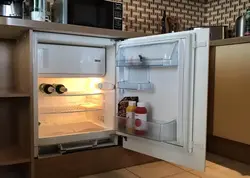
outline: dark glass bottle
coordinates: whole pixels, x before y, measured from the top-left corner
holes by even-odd
[[[164,10],[162,19],[161,23],[162,21],[162,29],[161,33],[164,34],[162,33],[166,33],[166,10]]]
[[[42,93],[51,94],[55,91],[55,90],[54,86],[50,84],[43,83],[43,85],[42,83],[39,87],[39,89]]]
[[[67,88],[62,84],[54,84],[55,89],[58,94],[62,94],[66,92],[67,92]]]

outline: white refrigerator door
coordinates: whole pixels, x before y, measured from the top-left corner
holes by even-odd
[[[118,103],[125,97],[138,96],[140,102],[145,102],[148,111],[147,118],[147,122],[140,120],[128,119],[120,114],[117,106],[116,111],[119,116],[116,116],[117,134],[123,136],[123,147],[127,149],[181,165],[198,170],[204,170],[205,165],[206,147],[206,131],[207,109],[208,76],[209,54],[209,29],[194,29],[196,30],[167,34],[143,37],[125,40],[117,45],[116,70],[116,80],[117,84],[116,101]],[[139,130],[144,132],[136,132]]]

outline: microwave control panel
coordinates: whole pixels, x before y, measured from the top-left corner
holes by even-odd
[[[123,22],[123,5],[120,3],[114,3],[113,14],[114,18],[113,19],[113,28],[117,30],[122,30]]]

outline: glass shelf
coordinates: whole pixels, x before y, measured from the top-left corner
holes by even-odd
[[[44,107],[40,108],[40,114],[54,114],[67,113],[71,113],[84,112],[99,111],[103,109],[101,107],[96,105],[92,103],[84,103],[86,104],[77,105],[73,105],[57,107]]]
[[[154,89],[154,85],[151,83],[130,83],[123,81],[125,82],[118,82],[118,88],[121,89],[135,90],[142,91],[152,91]]]
[[[145,122],[141,121],[142,123],[140,124],[146,125],[147,128],[145,133],[143,134],[139,134],[134,131],[134,129],[129,130],[129,129],[126,128],[126,124],[127,118],[117,116],[116,118],[118,121],[118,130],[119,132],[135,136],[146,138],[153,140],[155,140],[161,142],[166,142],[166,143],[170,142],[177,141],[177,125],[176,120],[174,120],[170,122],[165,123],[154,121],[156,122],[151,122],[149,121]],[[135,123],[135,120],[132,122]]]
[[[154,59],[138,58],[139,59],[127,60],[117,60],[116,63],[116,67],[151,67],[149,66],[156,67],[171,67],[178,66],[178,61],[176,60],[160,59]]]
[[[72,96],[89,96],[98,95],[102,95],[102,93],[85,93],[87,94],[76,92],[67,92],[63,94],[51,93],[53,94],[47,94],[39,92],[40,95],[44,97],[51,97],[56,96],[60,97],[61,95],[61,97]]]

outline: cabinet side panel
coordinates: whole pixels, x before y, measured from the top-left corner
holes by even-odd
[[[29,32],[27,32],[18,40],[17,41],[15,46],[14,49],[13,57],[14,57],[13,63],[14,69],[14,81],[16,89],[18,92],[27,93],[31,93],[31,89],[32,89],[31,85],[32,67],[30,52],[31,47],[30,42]]]

